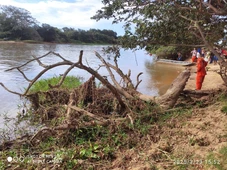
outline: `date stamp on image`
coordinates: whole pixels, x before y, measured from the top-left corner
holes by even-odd
[[[191,165],[189,164],[194,165],[200,165],[204,164],[209,165],[220,165],[220,161],[215,159],[175,159],[174,161],[174,165]]]

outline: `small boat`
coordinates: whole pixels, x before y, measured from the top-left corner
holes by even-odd
[[[197,64],[192,62],[186,61],[179,61],[175,60],[163,59],[157,59],[156,61],[157,63],[168,64],[176,65],[183,66],[189,66]]]

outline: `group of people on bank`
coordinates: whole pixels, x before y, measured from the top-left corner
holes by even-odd
[[[200,90],[206,74],[206,67],[208,63],[212,63],[217,64],[218,58],[218,57],[213,54],[213,53],[209,51],[205,51],[205,49],[204,48],[200,49],[200,48],[196,50],[195,47],[191,52],[192,56],[191,60],[193,61],[191,62],[195,62],[197,63],[197,67],[196,84],[196,90]],[[225,55],[226,50],[220,50],[216,48],[217,53]]]
[[[199,56],[199,55],[204,58],[205,61],[211,64],[212,63],[217,64],[218,58],[218,57],[213,54],[213,53],[209,51],[205,51],[204,47],[203,49],[200,49],[200,48],[196,50],[195,48],[191,51],[192,57],[192,62],[197,62],[197,60]],[[217,49],[216,50],[217,52],[221,54],[222,51]]]

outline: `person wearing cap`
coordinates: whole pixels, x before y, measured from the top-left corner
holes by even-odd
[[[202,84],[204,80],[206,73],[206,68],[205,68],[207,65],[207,63],[199,53],[197,53],[197,58],[198,56],[197,61],[197,68],[196,83],[196,90],[201,90]]]

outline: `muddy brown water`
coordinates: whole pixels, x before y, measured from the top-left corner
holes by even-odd
[[[5,73],[7,69],[18,66],[32,59],[32,55],[39,57],[51,51],[58,53],[67,59],[76,62],[78,58],[80,50],[84,51],[83,63],[91,67],[97,69],[99,66],[100,62],[95,55],[94,51],[99,52],[108,62],[112,62],[111,56],[104,55],[102,51],[103,47],[107,47],[100,45],[82,45],[60,44],[35,44],[13,43],[0,43],[0,81],[11,90],[19,92],[23,92],[28,85],[28,83],[16,69]],[[132,72],[131,77],[134,82],[136,82],[136,77],[139,72],[143,72],[143,76],[139,77],[143,80],[138,89],[141,92],[145,94],[156,96],[163,94],[168,88],[172,82],[184,68],[180,67],[159,64],[155,64],[154,57],[150,56],[143,50],[139,50],[134,52],[130,50],[126,50],[121,49],[121,56],[118,61],[120,67],[126,74],[130,68]],[[24,104],[18,96],[8,92],[0,86],[0,114],[8,113],[9,116],[14,117],[21,111],[17,107]],[[35,61],[22,68],[22,70],[31,80],[42,68]],[[61,66],[50,71],[43,75],[42,78],[47,78],[61,74],[69,67]],[[83,77],[85,82],[90,77],[89,73],[79,69],[74,69],[68,74]],[[41,60],[43,63],[50,64],[61,60],[55,56],[51,55]],[[100,68],[99,72],[110,79],[106,70]],[[3,119],[0,116],[0,128],[5,125],[2,124]],[[116,76],[119,81],[120,78]]]

